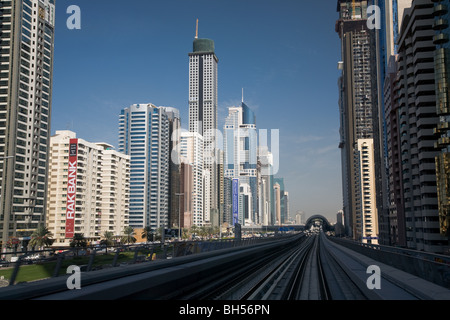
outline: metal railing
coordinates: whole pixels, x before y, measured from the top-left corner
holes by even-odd
[[[360,243],[352,240],[330,237],[328,238],[336,243],[373,259],[421,278],[447,288],[450,288],[450,258],[449,256],[408,249],[379,245]]]

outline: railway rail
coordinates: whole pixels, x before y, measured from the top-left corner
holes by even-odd
[[[406,283],[410,278],[403,282],[400,278],[395,281],[387,276],[382,279],[383,287],[379,290],[374,290],[367,285],[368,278],[367,269],[368,264],[363,257],[335,245],[322,234],[316,234],[305,237],[298,246],[271,255],[263,259],[255,260],[243,269],[238,269],[230,273],[218,283],[211,282],[208,286],[200,288],[186,295],[179,296],[175,299],[226,300],[252,300],[256,301],[275,300],[424,300],[434,299],[432,295],[419,290],[411,290]],[[450,291],[425,281],[423,283],[433,290],[439,290],[441,298],[450,299]],[[389,274],[389,266],[383,266]]]
[[[11,297],[19,298],[24,297],[22,292],[26,292],[25,299],[52,300],[162,300],[195,301],[214,300],[225,301],[324,300],[450,300],[450,290],[380,263],[382,272],[380,276],[381,288],[376,290],[368,286],[368,267],[378,262],[331,241],[323,234],[309,234],[302,233],[282,237],[270,242],[257,244],[246,247],[231,248],[195,255],[110,270],[83,273],[82,290],[66,290],[64,277],[52,279],[48,282],[32,284],[27,287],[15,286],[2,289],[9,290],[4,296],[0,290],[0,299]]]

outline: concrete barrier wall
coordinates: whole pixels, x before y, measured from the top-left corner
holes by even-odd
[[[193,284],[197,285],[208,276],[217,274],[247,263],[253,259],[273,252],[277,252],[287,246],[294,246],[304,235],[294,235],[276,238],[254,244],[235,246],[230,242],[225,249],[213,250],[212,244],[201,246],[203,253],[185,255],[186,250],[180,250],[184,253],[179,257],[168,260],[163,260],[82,273],[81,277],[81,284],[82,290],[68,290],[66,283],[68,275],[30,283],[23,283],[0,289],[0,300],[47,299],[54,300],[88,299],[98,300],[121,299],[128,296],[138,295],[142,299],[159,299],[165,295],[172,294],[178,290],[183,290]]]
[[[406,250],[395,248],[395,252],[384,250],[382,246],[370,245],[366,245],[352,241],[331,237],[330,240],[336,243],[380,262],[401,270],[436,284],[450,289],[450,265],[446,262],[448,261],[438,262],[437,261],[447,260],[441,258],[443,257],[435,254],[436,261],[432,260],[432,254],[428,254],[426,259],[420,257],[421,253],[417,251],[416,255],[413,255],[412,250]]]

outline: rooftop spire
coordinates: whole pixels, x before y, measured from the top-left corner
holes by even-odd
[[[244,103],[244,88],[242,88],[242,103]]]
[[[196,23],[196,34],[195,39],[198,39],[198,21],[199,21],[197,18]]]

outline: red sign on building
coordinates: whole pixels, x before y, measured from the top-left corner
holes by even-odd
[[[65,235],[66,239],[70,239],[74,237],[75,214],[76,196],[76,185],[77,171],[78,139],[70,139],[69,160],[68,177],[67,192],[66,215],[66,224]]]

